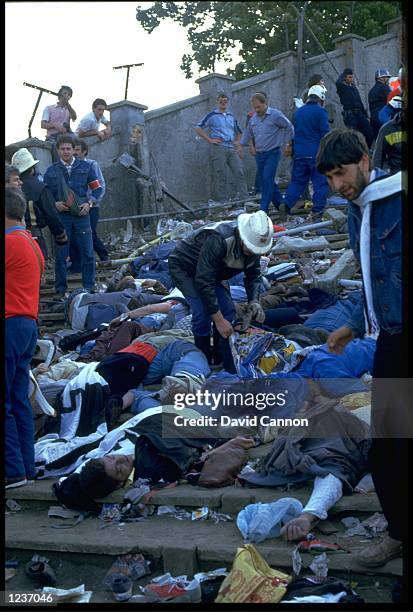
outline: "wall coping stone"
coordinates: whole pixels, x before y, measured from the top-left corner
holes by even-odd
[[[275,69],[270,71],[260,74],[238,82],[234,84],[231,88],[231,92],[239,91],[243,89],[247,88],[255,84],[260,83],[277,78],[284,75],[285,71],[281,69]]]
[[[194,104],[209,100],[209,94],[199,94],[199,95],[156,109],[151,110],[144,113],[145,122],[162,116],[168,114],[172,112],[178,111]]]
[[[304,62],[305,66],[311,66],[311,65],[320,63],[322,57],[324,61],[327,61],[324,54],[320,54],[316,56],[312,56],[304,59]],[[346,54],[344,50],[340,48],[327,53],[327,54],[330,59],[334,59],[342,56]]]
[[[366,38],[358,35],[349,33],[350,34],[345,34],[334,39],[333,38],[333,43],[336,44],[342,42],[346,40],[354,39],[364,41],[366,40]]]
[[[207,75],[199,78],[194,82],[198,84],[199,84],[211,79],[218,78],[230,81],[236,81],[235,77],[228,75],[217,73],[211,73]]]
[[[128,100],[121,100],[123,101],[116,102],[111,104],[107,107],[110,111],[115,109],[120,108],[127,106],[138,109],[139,110],[146,110],[149,108],[145,105],[144,105]]]
[[[364,43],[364,47],[368,47],[383,41],[392,39],[397,38],[397,34],[398,33],[393,30],[368,40]]]
[[[388,26],[389,25],[395,24],[397,22],[402,22],[402,16],[400,16],[395,18],[394,18],[385,22],[384,21],[384,25]]]
[[[290,56],[292,56],[296,57],[297,55],[298,54],[294,51],[286,51],[281,53],[280,53],[270,57],[270,60],[273,61],[277,61],[282,60]]]

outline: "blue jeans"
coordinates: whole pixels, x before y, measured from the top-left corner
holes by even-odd
[[[57,248],[55,260],[55,288],[57,293],[64,293],[67,288],[67,271],[66,260],[69,254],[69,245],[72,237],[78,247],[80,252],[82,265],[81,269],[83,286],[86,290],[90,290],[94,287],[95,281],[95,261],[94,257],[92,233],[90,222],[89,215],[77,217],[67,213],[58,213],[60,219],[66,231],[69,240],[69,244]]]
[[[313,200],[313,213],[322,213],[325,207],[328,193],[328,182],[325,176],[319,173],[316,168],[315,158],[294,158],[291,180],[286,191],[284,201],[288,208],[291,209],[303,193],[311,180],[314,189]]]
[[[212,319],[205,309],[203,301],[201,297],[191,297],[187,295],[184,297],[190,306],[192,317],[192,329],[194,336],[210,336]],[[225,319],[231,323],[234,321],[236,316],[235,307],[230,294],[222,284],[216,284],[215,291],[219,307]]]
[[[268,151],[256,153],[257,179],[261,187],[261,199],[260,208],[266,212],[268,212],[269,205],[272,201],[277,209],[282,200],[282,195],[275,181],[276,170],[280,159],[280,148],[278,147]]]
[[[160,382],[164,376],[171,375],[184,371],[194,374],[203,374],[206,376],[211,372],[205,355],[190,342],[177,340],[165,346],[156,356],[150,365],[143,382],[144,386]]]
[[[97,226],[100,214],[100,206],[94,206],[90,209],[89,216],[92,233],[93,245],[94,250],[102,261],[108,260],[109,254],[104,244],[97,234]],[[70,246],[70,256],[71,262],[70,273],[79,273],[81,270],[81,258],[79,249],[76,243],[72,243]]]
[[[27,317],[17,316],[6,319],[5,327],[6,335],[5,349],[6,357],[6,389],[5,460],[5,466],[6,478],[31,477],[35,476],[34,451],[34,425],[32,408],[28,397],[29,385],[29,366],[35,350],[37,338],[37,326],[35,321]]]

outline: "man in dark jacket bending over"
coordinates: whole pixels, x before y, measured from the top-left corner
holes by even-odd
[[[244,271],[246,292],[254,319],[263,322],[265,314],[258,302],[258,294],[260,283],[260,256],[268,252],[272,246],[273,228],[272,222],[264,211],[239,215],[236,222],[224,222],[207,225],[195,231],[178,245],[169,258],[169,269],[174,284],[184,295],[191,308],[192,314],[192,327],[196,346],[202,350],[211,363],[211,320],[215,325],[217,332],[216,336],[225,369],[230,372],[235,372],[228,339],[233,332],[232,323],[235,317],[235,308],[228,290],[222,282]]]

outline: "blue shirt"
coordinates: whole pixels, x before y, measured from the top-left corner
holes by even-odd
[[[268,106],[265,115],[262,117],[255,113],[249,121],[246,129],[241,139],[241,144],[246,145],[252,139],[254,142],[255,148],[257,153],[269,151],[280,146],[289,141],[294,137],[294,129],[292,124],[282,112],[277,109]]]
[[[315,158],[319,147],[320,142],[323,136],[330,131],[328,120],[328,112],[317,103],[309,100],[305,105],[296,110],[293,116],[292,121],[294,128],[294,158],[308,157]]]
[[[238,133],[242,133],[237,121],[233,114],[229,112],[223,113],[216,109],[204,116],[202,120],[196,126],[203,129],[209,128],[211,138],[218,138],[222,139],[221,146],[233,148],[234,139]]]

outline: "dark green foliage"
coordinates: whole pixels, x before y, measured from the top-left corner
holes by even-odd
[[[238,50],[241,60],[234,69],[226,71],[240,80],[273,68],[270,57],[284,51],[297,49],[297,12],[294,7],[300,11],[306,4],[305,18],[327,52],[334,49],[334,38],[349,32],[371,39],[386,32],[385,22],[400,15],[402,2],[337,1],[285,2],[212,2],[203,1],[199,2],[155,2],[150,8],[138,7],[136,19],[149,34],[165,19],[171,19],[186,28],[188,40],[192,48],[192,54],[185,54],[182,59],[181,68],[188,79],[193,76],[194,63],[200,71],[214,72],[216,60],[230,61],[232,49]],[[304,56],[318,55],[321,50],[305,28],[304,31]]]

